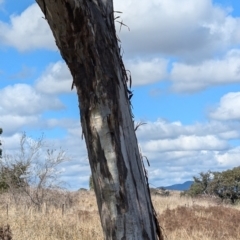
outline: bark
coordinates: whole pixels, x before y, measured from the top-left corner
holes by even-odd
[[[55,38],[57,45],[73,76],[73,84],[77,90],[82,128],[86,142],[100,217],[105,239],[139,240],[144,239],[163,239],[152,204],[136,139],[128,95],[127,82],[128,78],[119,51],[118,42],[115,31],[112,0],[36,0],[42,10]]]

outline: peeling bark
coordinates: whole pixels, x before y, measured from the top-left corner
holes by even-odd
[[[120,54],[115,31],[112,0],[36,0],[42,10],[55,38],[57,45],[73,76],[73,84],[77,90],[82,127],[87,147],[99,212],[104,233],[105,239],[139,240],[144,239],[163,239],[152,204],[140,156],[128,97],[127,84],[128,78]]]

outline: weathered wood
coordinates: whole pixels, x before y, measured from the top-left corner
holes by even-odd
[[[82,127],[87,147],[99,212],[104,233],[105,239],[139,240],[144,239],[163,239],[152,205],[135,134],[131,110],[128,97],[127,84],[128,78],[119,51],[118,43],[115,31],[112,0],[36,0],[42,10],[55,38],[57,45],[73,76],[73,84],[77,90]]]

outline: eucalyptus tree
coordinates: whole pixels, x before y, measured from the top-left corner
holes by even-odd
[[[131,84],[131,80],[125,69],[121,56],[115,29],[113,0],[36,0],[42,11],[51,29],[57,45],[63,58],[67,64],[73,77],[72,87],[76,87],[78,97],[82,130],[86,142],[100,217],[105,239],[134,239],[138,240],[145,239],[163,239],[163,238],[151,200],[149,189],[146,181],[146,177],[135,134],[130,103],[131,92],[126,84]]]

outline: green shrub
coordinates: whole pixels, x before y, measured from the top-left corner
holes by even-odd
[[[227,200],[231,202],[233,204],[239,201],[240,199],[240,167],[235,167],[235,168],[221,172],[213,172],[209,171],[206,173],[200,173],[200,177],[193,177],[194,181],[189,190],[184,193],[183,194],[183,195],[187,195],[192,197],[196,197],[200,195],[209,195],[216,196],[222,199],[223,200]]]

